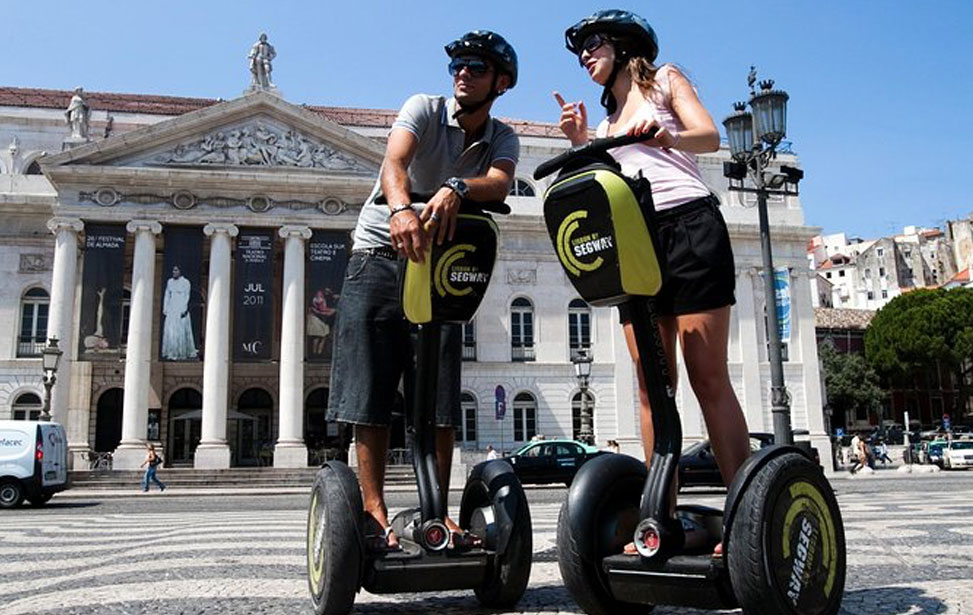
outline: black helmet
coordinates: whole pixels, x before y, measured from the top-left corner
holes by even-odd
[[[648,22],[638,15],[628,11],[614,9],[598,11],[567,29],[565,35],[567,49],[576,55],[580,55],[584,41],[591,33],[598,32],[606,33],[630,42],[630,46],[626,51],[631,55],[643,56],[650,62],[654,62],[658,54],[658,40],[654,31]]]
[[[513,47],[500,35],[487,30],[475,30],[465,34],[461,37],[445,46],[445,51],[450,58],[454,58],[459,55],[467,54],[484,56],[496,63],[499,71],[506,73],[511,77],[510,89],[516,85],[518,73],[518,66],[517,55]]]

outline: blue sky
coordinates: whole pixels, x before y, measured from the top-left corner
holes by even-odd
[[[864,0],[844,2],[749,0],[745,2],[709,1],[614,4],[642,13],[659,32],[662,61],[675,61],[688,70],[717,124],[729,113],[733,101],[747,97],[746,73],[754,63],[760,78],[771,78],[790,94],[788,134],[807,174],[801,186],[807,224],[866,238],[891,234],[908,224],[931,226],[973,213],[967,180],[972,174],[973,124],[967,117],[973,105],[973,74],[963,66],[973,57],[973,2],[957,0],[922,2]],[[232,98],[241,94],[249,80],[245,55],[261,30],[267,32],[278,53],[273,76],[285,98],[295,103],[396,109],[413,91],[447,92],[450,84],[442,45],[467,29],[488,28],[504,34],[518,50],[521,60],[520,84],[495,105],[498,115],[553,122],[558,112],[550,93],[555,88],[571,99],[585,99],[597,119],[599,93],[563,47],[563,31],[571,23],[607,5],[578,0],[466,2],[312,1],[178,0],[154,3],[93,0],[72,3],[5,0],[0,32],[6,50],[0,85],[67,89],[79,84],[89,90]]]

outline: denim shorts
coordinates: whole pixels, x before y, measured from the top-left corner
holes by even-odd
[[[663,287],[654,298],[655,312],[659,315],[684,315],[729,306],[735,304],[735,264],[728,231],[719,209],[719,199],[711,195],[657,213],[656,218],[659,241],[658,251],[664,262]],[[623,324],[631,320],[628,307],[622,303],[619,307],[619,319]]]
[[[403,392],[406,411],[411,407],[415,367],[415,328],[404,318],[400,294],[400,277],[406,261],[389,259],[381,255],[353,252],[349,260],[336,312],[334,343],[327,420],[361,425],[386,426],[390,424],[393,407],[400,403],[398,396],[400,381],[404,380]],[[458,425],[461,419],[460,401],[462,336],[460,324],[443,324],[442,328],[436,412],[436,425],[446,427]]]

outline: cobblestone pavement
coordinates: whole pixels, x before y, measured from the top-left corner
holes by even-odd
[[[168,493],[112,502],[55,499],[46,510],[0,511],[0,614],[57,613],[62,615],[155,613],[166,614],[310,614],[303,559],[305,534],[304,497],[294,496],[255,498],[170,498]],[[848,545],[848,579],[842,613],[849,615],[973,614],[973,473],[886,479],[834,481],[843,513]],[[580,612],[560,583],[555,547],[556,517],[565,490],[530,491],[535,550],[531,583],[516,613],[576,613]],[[434,612],[476,614],[497,613],[479,608],[472,592],[379,596],[360,593],[355,613],[407,615]],[[698,615],[704,611],[668,607],[655,609],[658,615]],[[690,494],[693,501],[718,506],[722,498],[717,494]]]

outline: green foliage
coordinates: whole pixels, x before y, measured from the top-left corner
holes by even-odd
[[[894,299],[878,312],[865,333],[865,350],[869,363],[882,373],[888,375],[901,374],[940,363],[955,372],[963,371],[965,366],[973,359],[973,290],[964,288],[950,290],[938,289],[933,290],[921,289],[904,294]]]
[[[818,345],[819,360],[825,376],[825,384],[828,400],[837,415],[853,416],[856,410],[869,410],[878,408],[885,394],[879,385],[878,376],[862,355],[851,353],[839,353],[827,339]]]

